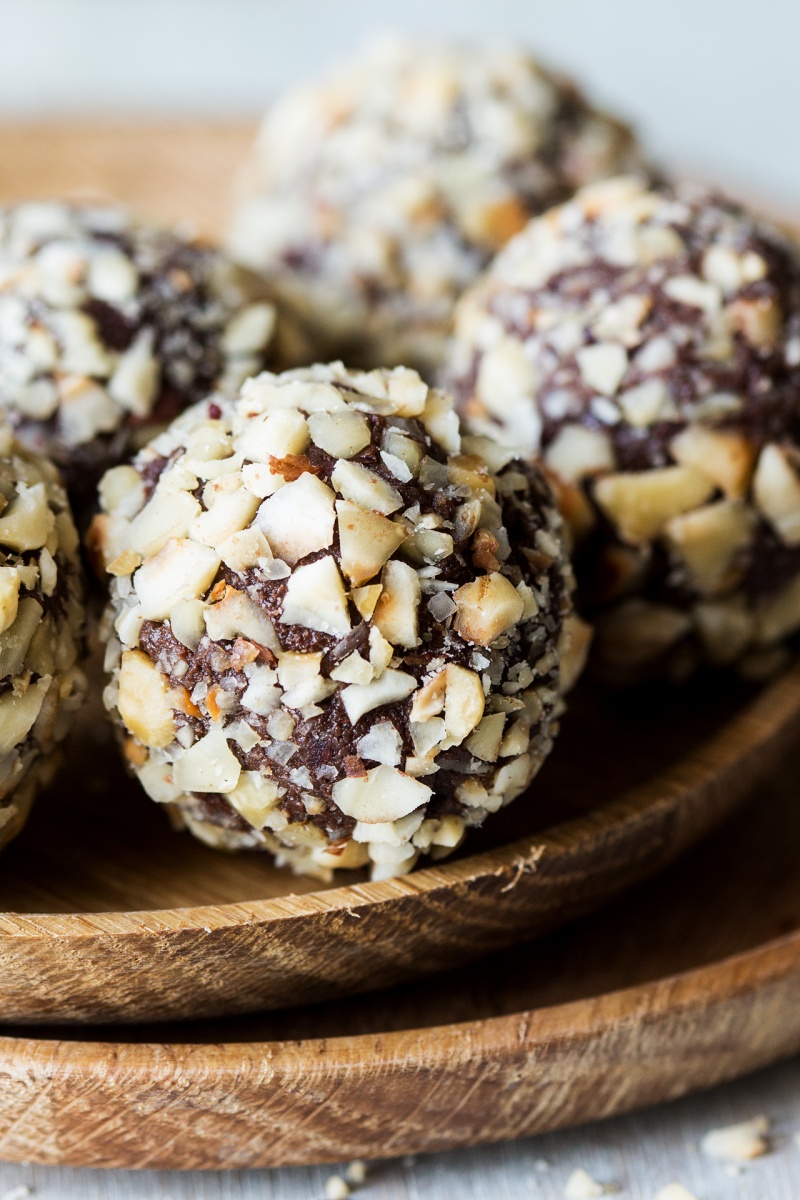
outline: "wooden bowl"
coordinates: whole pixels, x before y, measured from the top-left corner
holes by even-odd
[[[267,854],[223,855],[169,829],[163,815],[122,772],[107,726],[98,714],[89,713],[72,740],[67,764],[51,793],[41,799],[23,835],[6,849],[0,871],[0,1011],[5,1022],[138,1021],[240,1013],[338,997],[443,970],[540,935],[665,866],[723,819],[772,768],[800,726],[800,664],[753,698],[727,680],[699,680],[692,689],[615,696],[579,688],[556,749],[532,789],[473,836],[460,856],[396,880],[371,884],[354,872],[329,889],[274,867]]]

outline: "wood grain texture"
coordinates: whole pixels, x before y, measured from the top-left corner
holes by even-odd
[[[624,1112],[732,1078],[800,1049],[800,877],[796,863],[800,826],[795,784],[800,758],[796,753],[779,782],[761,786],[752,802],[726,830],[657,880],[527,950],[513,950],[475,969],[401,988],[389,994],[237,1020],[126,1030],[46,1030],[44,1040],[23,1034],[0,1038],[0,1156],[6,1160],[115,1167],[210,1168],[267,1166],[417,1153],[518,1137]]]
[[[253,137],[254,123],[209,123],[205,122],[105,124],[94,123],[61,125],[56,123],[0,124],[0,202],[59,197],[90,197],[120,200],[145,214],[169,221],[189,221],[200,233],[217,236],[227,219],[232,181]]]

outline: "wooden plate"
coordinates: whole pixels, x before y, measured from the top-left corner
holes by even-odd
[[[488,823],[460,858],[391,883],[368,884],[356,876],[329,890],[277,871],[260,855],[225,858],[168,831],[160,813],[121,775],[100,714],[91,714],[71,742],[69,762],[54,791],[39,804],[24,836],[5,852],[0,867],[0,1013],[4,1021],[133,1021],[244,1012],[350,993],[453,966],[542,933],[666,865],[719,822],[772,767],[800,724],[800,667],[753,700],[726,682],[662,696],[613,701],[584,692],[576,700],[554,757],[530,796]],[[251,136],[251,127],[182,125],[169,127],[0,127],[0,200],[90,191],[113,195],[157,216],[190,218],[207,233],[219,229],[227,207],[229,182]]]
[[[123,1030],[42,1030],[48,1041],[19,1035],[0,1038],[0,1157],[20,1161],[115,1167],[251,1167],[416,1153],[522,1136],[629,1110],[721,1082],[800,1049],[800,813],[796,786],[800,757],[797,751],[780,778],[759,787],[751,804],[714,839],[655,881],[529,948],[508,952],[479,966],[384,994],[254,1018]]]

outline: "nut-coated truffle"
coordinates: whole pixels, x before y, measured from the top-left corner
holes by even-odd
[[[575,199],[529,224],[460,303],[450,377],[469,428],[541,456],[561,481],[562,502],[577,541],[576,570],[582,610],[597,621],[596,662],[607,677],[631,681],[647,675],[684,677],[700,662],[739,665],[747,674],[765,674],[783,660],[785,639],[800,628],[800,256],[790,237],[720,196],[688,184],[653,191],[631,177],[585,188]]]
[[[557,506],[543,474],[488,443],[489,462],[480,455],[479,439],[463,446],[451,400],[406,368],[359,373],[335,364],[250,379],[236,402],[202,403],[183,415],[134,460],[105,474],[95,540],[110,576],[106,703],[122,732],[125,756],[153,800],[166,803],[191,831],[214,846],[267,848],[299,870],[318,874],[370,864],[374,878],[407,872],[422,851],[439,857],[459,844],[465,832],[525,790],[552,746],[564,688],[580,666],[582,639],[569,620],[571,579]]]
[[[0,210],[0,408],[23,444],[50,457],[60,467],[73,497],[92,491],[102,469],[121,457],[137,436],[147,438],[184,408],[219,388],[235,390],[247,376],[277,362],[284,330],[262,285],[208,244],[134,218],[116,206],[29,202]]]
[[[7,427],[0,428],[0,846],[4,845],[21,830],[38,788],[49,782],[54,766],[54,747],[64,738],[87,690],[82,667],[85,653],[83,591],[78,538],[65,493],[54,465],[16,444]]]
[[[332,357],[370,367],[403,363],[427,372],[440,364],[455,301],[493,255],[533,215],[569,197],[583,183],[637,167],[641,160],[630,129],[593,108],[573,83],[549,71],[518,50],[472,47],[393,38],[382,40],[322,82],[290,91],[268,111],[242,179],[229,243],[235,258],[266,275],[312,324],[319,345]]]

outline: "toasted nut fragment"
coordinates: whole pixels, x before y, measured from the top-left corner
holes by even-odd
[[[483,492],[494,497],[496,491],[495,483],[483,459],[475,455],[462,454],[451,457],[448,461],[447,468],[450,481],[456,486],[469,488],[473,492]]]
[[[591,1200],[595,1197],[599,1197],[606,1194],[607,1189],[598,1182],[583,1169],[579,1168],[571,1173],[564,1188],[564,1193],[565,1200]]]
[[[340,573],[333,557],[326,556],[309,564],[296,568],[288,581],[280,620],[282,624],[293,624],[342,637],[350,631],[351,626],[347,608],[347,601]]]
[[[198,610],[197,602],[188,601],[170,610],[170,619],[174,626],[177,618],[179,628],[187,626],[190,638],[192,633],[192,622],[204,619],[206,631],[214,641],[233,640],[241,636],[260,646],[265,646],[275,653],[280,652],[280,645],[270,618],[260,605],[243,591],[226,585],[221,599]]]
[[[202,513],[201,505],[193,495],[186,491],[164,491],[157,491],[129,525],[127,535],[127,546],[145,558],[158,553],[170,539],[187,537],[191,523]]]
[[[226,566],[240,574],[245,572],[250,567],[255,565],[259,559],[272,559],[271,549],[262,531],[255,526],[233,534],[228,538],[218,544],[217,550]]]
[[[756,643],[763,646],[774,645],[800,629],[800,575],[796,575],[784,588],[774,594],[761,598],[757,605],[756,618]]]
[[[525,227],[529,218],[529,213],[520,199],[515,196],[508,196],[490,203],[468,206],[462,211],[462,225],[468,237],[494,251],[499,250],[517,233]]]
[[[254,419],[236,440],[236,449],[247,460],[260,463],[268,463],[270,458],[281,459],[287,456],[302,454],[306,449],[309,439],[309,426],[302,414],[296,410],[288,408],[270,411],[259,420]]]
[[[594,498],[614,524],[623,540],[633,543],[648,541],[657,536],[670,519],[704,503],[714,491],[714,485],[708,478],[692,468],[676,466],[646,471],[614,474],[600,479],[594,484]]]
[[[215,727],[210,730],[174,762],[173,773],[175,785],[185,792],[216,792],[226,794],[232,792],[239,782],[241,771],[240,763],[230,749],[223,728]]]
[[[168,680],[145,653],[139,650],[128,650],[123,652],[120,672],[118,706],[121,718],[129,732],[145,746],[156,748],[167,747],[174,739],[176,730]]]
[[[741,499],[748,489],[755,459],[755,449],[745,436],[735,432],[708,428],[699,424],[686,426],[671,442],[670,449],[672,456],[679,465],[692,468],[711,479],[725,494],[728,499]]]
[[[309,554],[330,546],[333,541],[335,515],[334,510],[334,492],[313,474],[303,473],[293,482],[287,484],[262,504],[257,517],[257,524],[263,530],[274,553],[292,566]]]
[[[171,539],[158,553],[144,562],[134,576],[134,586],[140,602],[144,619],[163,620],[167,618],[172,607],[181,600],[192,599],[202,596],[211,583],[219,568],[220,558],[212,548],[184,539]]]
[[[767,349],[775,345],[781,333],[783,322],[783,316],[780,306],[774,297],[762,296],[758,297],[739,297],[728,307],[732,327],[741,332],[747,341],[761,349]]]
[[[148,758],[147,749],[132,737],[125,737],[123,745],[123,755],[126,761],[134,767],[139,767],[144,765]]]
[[[350,501],[338,500],[336,504],[342,570],[353,585],[357,586],[365,583],[376,575],[407,536],[405,529],[400,525],[377,513],[366,510]]]
[[[244,817],[253,828],[260,829],[264,827],[268,816],[277,806],[281,794],[276,782],[257,773],[258,772],[242,772],[235,788],[226,794],[228,801],[240,815]]]
[[[508,579],[497,571],[462,586],[454,594],[453,598],[458,610],[453,627],[467,641],[487,646],[513,626],[523,617],[524,601]]]
[[[445,696],[447,677],[444,669],[435,674],[429,681],[419,688],[414,697],[410,711],[409,720],[413,722],[424,722],[435,716],[443,710],[445,703]]]
[[[747,546],[751,537],[755,518],[751,508],[739,502],[719,501],[674,518],[666,525],[665,534],[668,543],[684,562],[697,588],[708,596],[727,589],[737,582],[741,572],[738,561],[739,552]]]
[[[382,586],[377,584],[352,589],[350,596],[359,613],[365,621],[369,621],[373,614],[382,590]]]
[[[449,742],[453,744],[460,744],[478,724],[483,716],[485,701],[483,689],[480,678],[475,672],[451,663],[445,669],[446,681],[445,704],[445,724]]]
[[[382,634],[391,644],[409,648],[419,645],[418,616],[421,587],[417,573],[410,565],[391,559],[384,566],[381,579],[382,591],[374,611],[373,620]]]
[[[41,678],[18,697],[13,691],[7,691],[0,695],[0,754],[8,755],[19,745],[24,742],[40,715],[53,681],[50,675]]]
[[[577,481],[589,476],[614,469],[615,463],[612,445],[608,436],[601,431],[574,424],[563,427],[548,448],[544,457],[548,466],[562,479],[571,482]]]
[[[703,1138],[701,1145],[702,1152],[710,1157],[735,1162],[749,1161],[766,1154],[770,1148],[768,1136],[771,1122],[765,1117],[761,1116],[749,1121],[710,1131]]]
[[[594,634],[593,628],[573,612],[565,619],[559,643],[561,688],[564,693],[569,692],[577,681],[584,669]]]
[[[485,572],[500,571],[501,564],[496,555],[499,545],[498,538],[487,529],[478,529],[474,536],[472,544],[472,561],[476,568]],[[450,554],[452,552],[452,540]]]
[[[555,495],[557,505],[567,527],[573,543],[578,546],[588,535],[597,523],[596,513],[584,490],[581,486],[566,481],[559,476],[550,474],[549,478]]]
[[[655,1194],[654,1200],[697,1200],[696,1196],[688,1190],[685,1186],[678,1182],[672,1182],[661,1189]]]
[[[282,476],[286,482],[294,482],[306,473],[317,475],[321,474],[321,467],[313,462],[304,454],[288,454],[281,457],[269,456],[269,466],[272,473]]]
[[[359,464],[342,459],[337,462],[331,476],[331,484],[341,496],[364,508],[388,515],[402,507],[403,502],[401,494],[391,485],[375,472]]]
[[[106,569],[107,573],[118,577],[133,573],[142,561],[142,556],[131,548],[120,553],[114,560],[107,565]]]
[[[485,762],[495,762],[498,757],[503,734],[506,717],[504,713],[494,713],[483,717],[475,730],[466,740],[465,747],[471,754]]]
[[[365,776],[352,777],[336,782],[332,790],[333,801],[344,814],[362,822],[372,824],[398,820],[427,803],[433,793],[431,789],[395,768],[383,765],[368,770]]]
[[[756,504],[784,543],[792,546],[800,544],[800,479],[796,463],[785,448],[772,444],[764,447],[759,457],[753,484],[753,491]]]
[[[624,669],[641,667],[657,659],[691,631],[691,616],[687,613],[637,598],[631,598],[596,621],[598,648],[604,661],[610,666]]]
[[[15,621],[18,610],[20,580],[18,571],[14,567],[2,566],[0,570],[0,634],[4,633]]]
[[[352,684],[344,688],[341,695],[343,705],[352,725],[356,724],[362,716],[376,708],[408,697],[416,687],[416,679],[408,673],[397,670],[385,669],[380,677],[365,685]]]
[[[605,396],[612,396],[616,393],[628,367],[628,356],[624,346],[616,342],[601,342],[578,350],[576,357],[583,382],[589,387]]]
[[[349,459],[370,444],[371,436],[367,420],[361,413],[348,411],[330,413],[320,412],[311,414],[308,421],[312,439],[318,447],[336,459]]]
[[[40,482],[28,487],[20,483],[18,494],[4,510],[0,518],[0,544],[18,551],[38,549],[44,545],[55,526],[55,517],[49,506],[46,485]]]
[[[232,537],[243,532],[252,520],[259,506],[259,500],[246,488],[240,487],[220,496],[209,510],[202,513],[193,520],[190,527],[190,536],[194,539],[216,548],[220,547]]]

